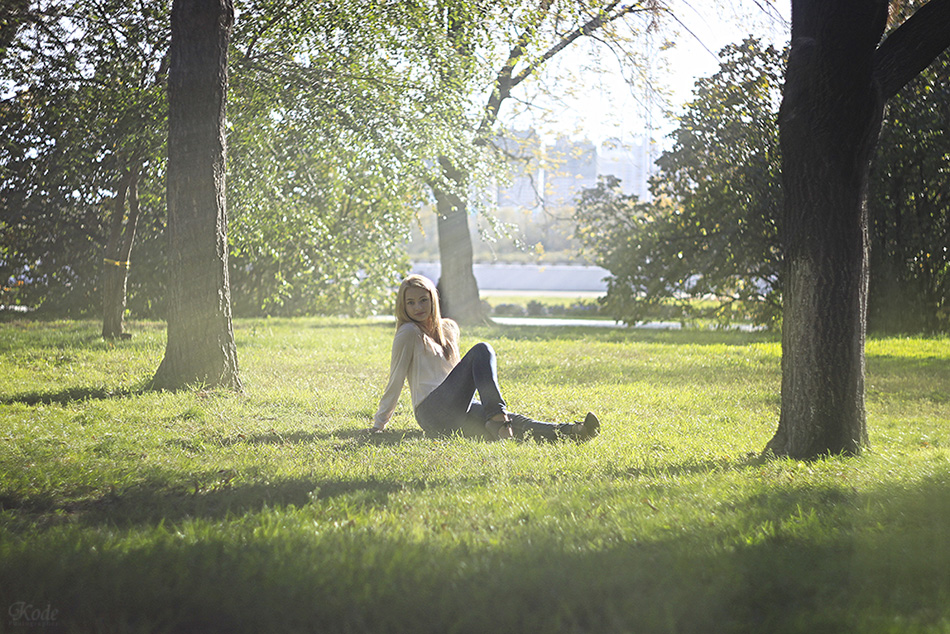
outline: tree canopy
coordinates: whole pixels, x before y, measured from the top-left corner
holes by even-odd
[[[871,165],[869,199],[871,253],[868,322],[869,328],[897,332],[950,331],[950,51],[946,51],[888,102],[877,153]]]
[[[163,206],[159,180],[163,167],[165,107],[164,80],[168,35],[166,26],[168,5],[162,2],[133,5],[124,2],[72,0],[58,3],[23,3],[8,34],[9,44],[0,54],[0,76],[4,77],[0,105],[0,274],[6,280],[26,280],[16,300],[34,306],[42,304],[59,312],[83,311],[99,304],[96,287],[109,231],[107,220],[120,185],[131,171],[143,173],[138,193],[147,229],[142,232],[147,242],[160,225],[154,221]]]
[[[236,3],[236,24],[231,39],[229,150],[230,208],[233,225],[232,279],[241,292],[235,307],[248,313],[361,312],[373,306],[407,265],[399,253],[424,183],[434,172],[430,157],[444,155],[466,163],[458,122],[468,105],[457,87],[472,60],[460,55],[445,34],[446,13],[421,3],[367,3],[345,0],[317,3],[248,0]],[[133,163],[139,165],[138,198],[141,219],[130,274],[130,308],[137,314],[160,315],[164,264],[160,233],[164,224],[166,93],[169,3],[121,4],[73,0],[67,3],[25,4],[5,26],[0,111],[2,189],[0,193],[0,273],[5,280],[26,282],[10,300],[59,312],[88,313],[98,308],[100,272],[113,209]]]
[[[624,3],[613,0],[578,2],[571,0],[544,0],[540,2],[511,1],[475,3],[475,11],[458,11],[465,3],[450,3],[448,32],[462,56],[473,60],[474,67],[483,71],[469,76],[463,87],[477,106],[463,131],[476,148],[491,150],[502,108],[532,79],[537,79],[546,63],[579,40],[588,39],[608,45],[625,66],[636,65],[640,60],[622,45],[655,25],[654,18],[667,10],[666,3],[654,1]],[[470,209],[468,194],[476,181],[471,164],[461,164],[450,156],[440,156],[441,177],[430,182],[436,205],[441,270],[440,289],[446,313],[463,322],[478,322],[483,318],[477,285],[473,272],[473,252],[469,221]],[[482,26],[490,37],[474,41],[468,36],[473,19]]]
[[[612,315],[633,322],[662,304],[676,304],[679,318],[713,314],[724,321],[741,316],[769,326],[781,320],[783,280],[781,234],[783,196],[777,118],[785,60],[785,53],[751,38],[722,49],[720,71],[696,83],[693,99],[679,118],[679,126],[672,135],[673,146],[658,159],[659,173],[652,182],[653,201],[647,204],[628,199],[606,182],[580,195],[577,215],[578,233],[598,262],[612,272],[605,303]],[[947,77],[950,67],[950,54],[944,53],[889,103],[871,173],[869,198],[871,262],[870,268],[869,327],[894,331],[947,330],[949,326],[947,277],[950,261],[947,220],[950,180],[945,158],[950,150],[946,121],[950,105]],[[710,308],[696,305],[695,298],[712,295],[721,301]]]

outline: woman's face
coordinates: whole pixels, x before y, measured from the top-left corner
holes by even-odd
[[[421,323],[426,321],[432,313],[432,307],[430,293],[424,288],[411,287],[406,290],[405,297],[405,307],[407,315],[415,322]]]

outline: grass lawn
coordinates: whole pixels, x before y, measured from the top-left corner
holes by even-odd
[[[133,322],[131,341],[103,342],[96,322],[17,322],[0,323],[0,632],[679,632],[950,632],[950,341],[946,339],[871,339],[867,345],[870,448],[862,457],[802,463],[757,457],[777,426],[781,346],[765,333],[669,332],[566,328],[480,328],[463,332],[463,347],[488,339],[499,353],[499,374],[511,409],[555,422],[578,420],[590,409],[600,414],[605,432],[590,443],[545,445],[425,439],[413,421],[406,392],[388,433],[365,435],[388,369],[392,324],[350,320],[238,320],[235,329],[246,394],[195,389],[172,394],[142,391],[163,355],[164,325]]]

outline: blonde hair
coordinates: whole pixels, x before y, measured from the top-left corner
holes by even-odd
[[[459,359],[458,337],[459,333],[458,325],[452,319],[442,318],[438,291],[434,283],[424,276],[413,274],[403,280],[398,290],[395,307],[396,329],[407,323],[416,324],[427,335],[442,348],[445,357],[453,363],[457,363]],[[407,313],[405,296],[409,288],[417,288],[426,290],[430,298],[431,311],[425,322],[421,323],[413,321]]]

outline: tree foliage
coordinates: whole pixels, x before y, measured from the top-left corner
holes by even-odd
[[[233,256],[232,279],[235,309],[243,313],[296,314],[307,312],[365,312],[379,308],[395,278],[409,269],[404,250],[413,209],[433,171],[431,156],[455,155],[460,145],[456,132],[463,105],[454,85],[465,71],[441,28],[441,18],[420,5],[340,1],[289,7],[284,3],[262,3],[254,7],[256,18],[244,20],[237,39],[231,109],[231,207]]]
[[[631,322],[657,312],[657,305],[676,306],[676,318],[713,313],[724,322],[739,315],[769,326],[781,320],[783,273],[780,241],[783,195],[780,176],[781,160],[776,122],[785,60],[784,53],[750,38],[722,50],[720,72],[697,82],[693,100],[686,108],[672,137],[674,146],[658,160],[659,173],[652,183],[654,202],[638,205],[605,183],[581,194],[578,207],[578,233],[597,261],[612,272],[605,304],[613,315]],[[869,328],[888,331],[944,331],[949,327],[950,261],[947,214],[950,207],[949,143],[947,114],[950,110],[950,56],[946,52],[889,102],[869,182],[870,253]],[[712,308],[696,308],[695,298],[710,295],[722,300]]]
[[[250,0],[236,3],[236,21],[231,40],[229,127],[229,200],[235,309],[253,314],[370,310],[407,266],[402,247],[411,219],[411,204],[435,172],[429,158],[445,154],[469,165],[458,121],[469,104],[458,89],[472,60],[458,52],[445,33],[446,14],[425,3],[367,3],[350,0],[293,4],[280,0]],[[160,314],[165,283],[163,245],[166,106],[165,89],[169,3],[117,3],[106,0],[71,0],[66,3],[38,3],[18,14],[17,28],[4,29],[3,78],[0,213],[0,266],[3,279],[28,282],[13,300],[59,312],[90,312],[98,307],[101,268],[112,211],[133,160],[142,161],[138,189],[141,218],[131,270],[129,308],[137,314]]]
[[[233,135],[242,137],[230,155],[233,160],[229,196],[234,201],[231,214],[232,294],[235,312],[242,314],[366,313],[379,309],[397,274],[409,267],[404,254],[412,206],[411,187],[377,173],[374,162],[355,150],[318,141],[307,142],[313,130],[299,130],[299,145],[291,142],[292,132],[284,127],[270,137],[255,133],[246,138],[237,129]]]
[[[723,48],[719,73],[697,82],[693,100],[679,119],[679,128],[672,134],[673,146],[657,162],[660,171],[651,184],[654,201],[637,204],[606,183],[580,194],[577,207],[578,235],[597,262],[611,272],[605,306],[614,315],[632,323],[653,312],[658,304],[676,305],[679,318],[697,315],[692,298],[713,295],[724,301],[714,309],[722,320],[751,309],[751,315],[761,323],[769,323],[780,314],[781,275],[778,239],[781,198],[779,178],[780,163],[775,116],[780,96],[782,57],[773,47],[762,48],[755,39]],[[609,213],[623,214],[632,204],[637,211],[633,218],[610,218]]]
[[[547,63],[576,42],[587,39],[606,44],[625,66],[636,65],[639,59],[622,45],[643,29],[654,25],[653,18],[667,10],[666,3],[653,0],[626,3],[609,0],[578,2],[571,0],[544,0],[540,1],[507,0],[500,2],[440,2],[446,10],[448,33],[461,57],[473,60],[473,66],[483,71],[469,74],[463,87],[477,107],[470,111],[465,132],[474,147],[491,151],[502,109],[532,81],[538,79]],[[436,202],[441,270],[440,289],[446,313],[460,321],[474,323],[484,318],[473,272],[473,253],[469,219],[468,193],[476,181],[471,164],[461,164],[451,156],[439,156],[442,175],[430,182]],[[487,33],[483,39],[469,39],[472,34]],[[470,25],[481,25],[484,30],[472,29]]]
[[[950,51],[947,51],[888,102],[877,154],[871,166],[869,201],[871,247],[868,318],[869,328],[898,332],[950,330]]]
[[[127,181],[129,172],[141,173],[138,199],[142,210],[145,242],[153,239],[162,205],[160,177],[163,167],[165,106],[164,101],[164,56],[168,46],[166,2],[131,5],[125,2],[72,0],[65,2],[22,3],[15,27],[8,32],[9,44],[0,56],[0,75],[4,78],[0,103],[0,275],[6,281],[25,281],[15,301],[68,313],[83,312],[99,306],[98,279],[109,234],[108,219],[121,182]],[[143,270],[133,266],[132,277],[141,284]]]

